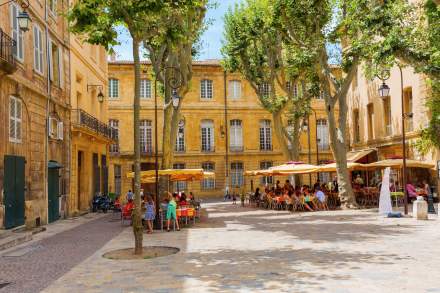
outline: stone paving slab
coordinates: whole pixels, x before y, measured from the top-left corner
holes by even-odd
[[[11,283],[0,289],[0,293],[24,293],[39,292],[67,272],[73,267],[81,262],[101,248],[104,244],[117,235],[125,228],[120,225],[115,225],[115,221],[111,221],[112,215],[95,214],[87,217],[82,217],[77,219],[65,220],[47,226],[47,231],[36,235],[34,240],[29,243],[8,250],[0,254],[0,284],[5,283]]]
[[[417,221],[411,218],[391,219],[380,217],[373,211],[337,211],[291,214],[287,212],[260,210],[233,206],[229,203],[206,204],[209,218],[206,223],[198,224],[195,228],[185,229],[179,232],[157,233],[144,237],[144,245],[158,245],[175,246],[181,249],[179,254],[155,259],[134,261],[118,261],[101,258],[103,253],[115,249],[131,247],[133,243],[132,230],[128,228],[87,259],[49,286],[43,292],[151,292],[155,293],[170,292],[344,292],[440,292],[438,277],[440,270],[440,221],[434,217],[428,221]]]

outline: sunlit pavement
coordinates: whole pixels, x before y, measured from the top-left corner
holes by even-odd
[[[261,210],[221,202],[205,204],[209,218],[195,227],[176,232],[145,235],[144,245],[161,245],[178,247],[182,250],[176,255],[147,260],[129,261],[102,259],[102,253],[115,249],[133,246],[132,230],[128,227],[101,249],[52,284],[44,292],[339,292],[440,292],[440,221],[434,216],[428,221],[417,221],[411,218],[387,219],[380,217],[372,210],[336,211],[309,213],[293,213]]]

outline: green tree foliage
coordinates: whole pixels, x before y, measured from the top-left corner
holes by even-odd
[[[317,91],[317,78],[310,66],[312,58],[305,51],[299,50],[285,42],[285,37],[278,32],[271,1],[265,0],[247,1],[247,2],[229,10],[225,17],[225,40],[222,52],[224,57],[223,64],[226,70],[240,72],[250,84],[256,93],[262,106],[272,114],[273,118],[275,135],[286,157],[292,160],[299,160],[299,147],[300,123],[310,110],[310,99]]]
[[[107,50],[111,50],[113,46],[117,44],[117,27],[122,25],[127,28],[131,36],[133,45],[134,75],[134,84],[135,92],[133,107],[134,123],[133,127],[134,133],[134,166],[135,176],[134,180],[135,202],[136,209],[133,213],[133,230],[135,238],[135,254],[142,254],[142,234],[143,229],[141,221],[140,174],[139,116],[140,110],[140,46],[142,41],[154,39],[157,44],[165,42],[172,44],[181,40],[185,31],[184,27],[177,25],[173,16],[180,17],[185,17],[185,13],[201,1],[194,0],[79,0],[72,6],[67,15],[72,33],[84,36],[84,40],[92,44],[104,46]]]

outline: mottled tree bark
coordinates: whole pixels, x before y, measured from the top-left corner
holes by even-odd
[[[141,186],[140,177],[140,146],[139,142],[140,132],[139,126],[140,120],[139,121],[140,113],[140,68],[139,45],[139,41],[135,38],[133,38],[133,56],[134,62],[135,84],[134,98],[133,109],[134,121],[133,125],[134,129],[134,168],[135,173],[134,180],[134,196],[135,208],[132,214],[132,223],[135,242],[135,254],[140,255],[143,251],[143,230],[141,216],[141,205],[140,190]]]

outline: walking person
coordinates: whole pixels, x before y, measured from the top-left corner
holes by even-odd
[[[170,232],[170,223],[173,219],[177,227],[177,231],[180,231],[179,223],[177,217],[176,213],[177,203],[176,199],[178,194],[174,193],[171,198],[168,204],[167,211],[167,232]]]
[[[153,222],[155,218],[155,204],[151,195],[147,195],[145,207],[146,208],[145,219],[147,223],[147,227],[148,229],[147,234],[149,234],[153,233]]]

